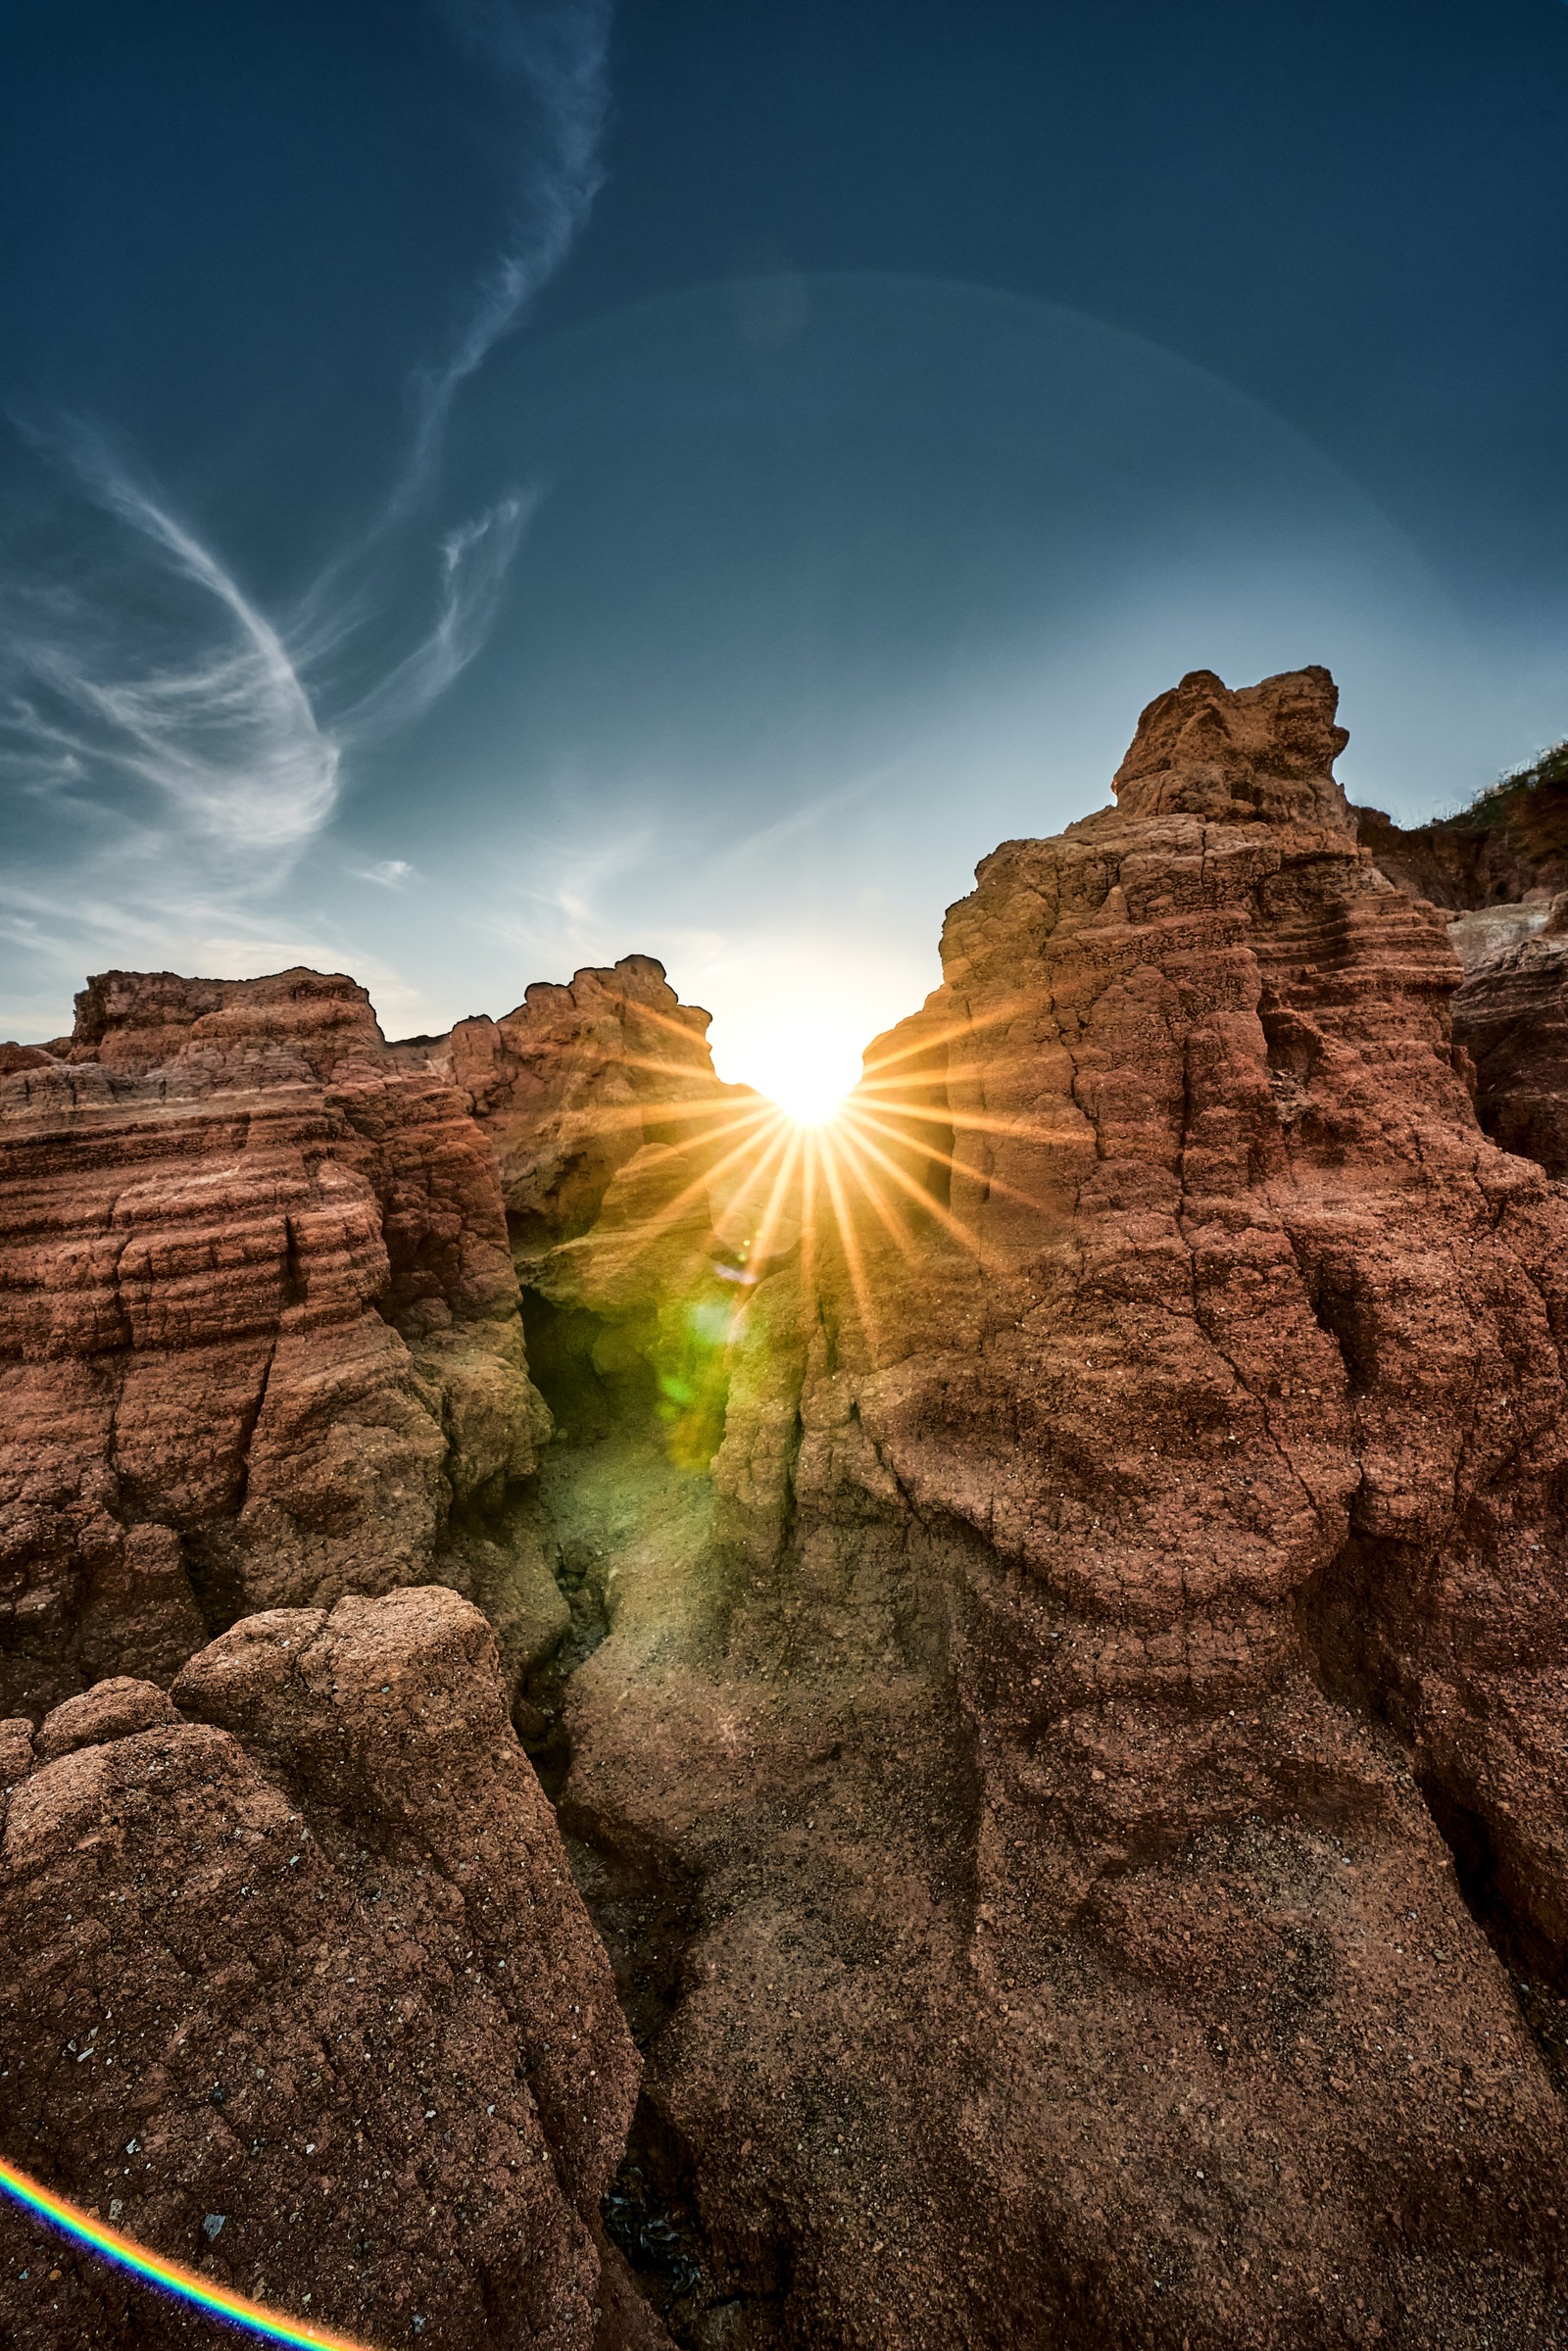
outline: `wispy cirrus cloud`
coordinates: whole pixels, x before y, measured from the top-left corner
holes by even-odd
[[[451,688],[488,639],[537,493],[515,488],[457,521],[439,517],[441,457],[454,401],[569,253],[601,185],[611,0],[431,0],[453,35],[486,72],[509,114],[513,149],[500,252],[466,298],[445,350],[412,374],[406,448],[381,508],[283,611],[266,610],[199,525],[102,432],[63,423],[24,435],[54,481],[53,532],[0,554],[0,781],[56,819],[90,815],[71,891],[48,890],[9,912],[35,940],[52,923],[63,955],[158,953],[171,961],[212,951],[220,937],[249,969],[274,927],[243,910],[277,885],[333,815],[356,751],[411,725]],[[398,888],[413,869],[388,858],[365,876]]]
[[[537,500],[533,495],[507,497],[475,518],[461,523],[445,535],[440,547],[435,613],[427,632],[344,710],[340,724],[353,741],[374,740],[409,724],[441,697],[484,646],[498,609],[514,554]]]
[[[199,853],[276,859],[311,838],[329,817],[337,797],[341,744],[322,724],[284,637],[212,553],[96,437],[67,429],[53,445],[85,498],[117,529],[108,547],[76,538],[65,580],[7,579],[0,591],[11,691],[0,712],[0,740],[13,772],[35,753],[82,792],[122,805],[124,784],[139,786],[147,822],[190,835]]]
[[[585,224],[603,181],[602,149],[609,106],[608,54],[612,10],[611,0],[565,0],[565,4],[524,9],[504,0],[438,0],[441,13],[463,44],[506,83],[522,103],[537,145],[515,177],[512,195],[511,235],[478,288],[462,328],[441,362],[416,373],[414,384],[415,431],[394,503],[413,501],[427,484],[436,466],[451,403],[499,341],[520,322],[537,294],[558,269]]]
[[[373,884],[384,889],[397,890],[407,887],[416,877],[416,868],[409,860],[395,858],[374,861],[367,866],[347,868],[353,878]]]

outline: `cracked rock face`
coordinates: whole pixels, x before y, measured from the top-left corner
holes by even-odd
[[[632,955],[612,967],[580,969],[567,986],[535,982],[516,1010],[495,1021],[479,1016],[454,1028],[439,1056],[466,1094],[499,1159],[505,1201],[514,1236],[528,1252],[588,1229],[615,1173],[647,1145],[678,1140],[733,1090],[715,1080],[706,1037],[709,1015],[680,1002],[655,958]]]
[[[1149,707],[1105,808],[1052,840],[1004,844],[947,918],[942,988],[876,1047],[838,1141],[791,1151],[758,1099],[714,1080],[696,1013],[644,956],[529,993],[516,1013],[389,1049],[352,982],[301,972],[237,985],[112,973],[88,986],[74,1040],[0,1055],[0,1207],[14,1241],[0,1305],[4,1850],[0,2148],[169,2253],[375,2342],[911,2351],[1513,2351],[1567,2340],[1568,2082],[1568,1201],[1554,1169],[1556,933],[1489,868],[1487,937],[1403,888],[1340,793],[1334,682],[1312,668],[1234,692],[1199,671]],[[206,2336],[74,2258],[53,2259],[17,2321],[22,2351]],[[6,2280],[37,2259],[38,2238],[5,2222]]]
[[[1465,965],[1465,978],[1453,1004],[1454,1037],[1468,1053],[1475,1072],[1477,1111],[1488,1133],[1505,1149],[1534,1157],[1554,1179],[1568,1177],[1568,893],[1460,916],[1449,928]]]
[[[569,1686],[572,1760],[562,1800],[626,1984],[662,1984],[650,2014],[647,2147],[706,2250],[709,2303],[741,2341],[1122,2345],[1519,2344],[1563,2338],[1564,2110],[1546,2059],[1564,1915],[1568,1206],[1535,1162],[1499,1151],[1479,1129],[1447,1022],[1458,967],[1438,910],[1392,886],[1361,848],[1330,765],[1343,741],[1327,672],[1308,670],[1234,694],[1201,672],[1151,706],[1117,781],[1119,804],[1051,840],[1004,845],[947,922],[943,989],[868,1056],[867,1132],[912,1176],[851,1226],[759,1280],[736,1334],[711,1523],[625,1500],[634,1473],[601,1452],[606,1557],[607,1637]],[[640,1175],[634,1160],[606,1197],[607,1243]],[[703,2341],[691,2293],[670,2322]]]
[[[297,972],[242,984],[114,973],[88,983],[72,1044],[0,1077],[0,1212],[8,1242],[0,1301],[0,1704],[35,1713],[101,1676],[124,1671],[166,1683],[212,1628],[259,1607],[331,1601],[439,1577],[481,1591],[486,1568],[463,1551],[469,1528],[532,1463],[546,1421],[529,1380],[494,1159],[450,1084],[393,1065],[363,991],[347,980]]]
[[[9,1962],[0,1995],[0,2141],[15,2158],[150,2244],[240,2292],[376,2343],[577,2347],[639,2338],[603,2331],[626,2289],[612,2253],[602,2259],[598,2209],[630,2119],[639,2069],[604,1955],[572,1885],[553,1814],[511,1730],[494,1640],[480,1613],[449,1592],[429,1589],[254,1616],[193,1657],[170,1693],[123,1679],[59,1707],[29,1742],[24,1725],[6,1726],[0,1924]],[[0,2216],[7,2341],[25,2351],[75,2345],[196,2343],[212,2332],[84,2257],[62,2251],[9,2211]]]

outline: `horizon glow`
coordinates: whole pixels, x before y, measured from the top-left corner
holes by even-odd
[[[122,2232],[104,2225],[79,2206],[46,2188],[15,2165],[0,2158],[0,2187],[23,2210],[108,2262],[200,2311],[244,2329],[263,2340],[297,2347],[297,2351],[369,2351],[369,2347],[336,2333],[293,2320],[220,2286],[181,2265],[155,2254]]]

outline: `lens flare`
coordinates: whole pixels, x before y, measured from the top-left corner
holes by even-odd
[[[77,2244],[190,2306],[246,2330],[263,2341],[297,2347],[297,2351],[368,2351],[344,2337],[270,2311],[137,2244],[134,2240],[100,2223],[90,2213],[44,2187],[9,2162],[0,2159],[0,2188],[30,2216],[40,2219]]]
[[[744,1054],[732,1055],[738,1074],[799,1127],[818,1127],[830,1122],[860,1078],[861,1057],[858,1041],[841,1026],[808,1016],[754,1031],[747,1041]]]
[[[803,1072],[797,1077],[765,1089],[769,1098],[791,1122],[798,1127],[814,1128],[826,1125],[839,1113],[849,1089],[835,1082],[831,1074]]]
[[[768,1285],[793,1265],[808,1297],[830,1257],[842,1273],[846,1298],[873,1348],[903,1279],[886,1288],[890,1248],[904,1263],[930,1266],[932,1247],[961,1250],[984,1270],[999,1261],[976,1209],[1042,1212],[1046,1203],[1008,1178],[1060,1140],[1055,1126],[1006,1106],[1016,1085],[1003,1040],[1023,999],[937,1022],[927,1018],[878,1040],[864,1057],[830,1024],[777,1029],[771,1053],[751,1059],[752,1085],[696,1086],[690,1026],[652,1015],[669,1042],[643,1055],[621,1055],[630,1095],[585,1116],[581,1136],[646,1137],[630,1165],[643,1171],[601,1239],[593,1229],[563,1241],[555,1253],[565,1263],[601,1249],[615,1285],[623,1290],[641,1260],[662,1306],[648,1359],[669,1458],[695,1474],[707,1472],[723,1438],[730,1370],[755,1316],[766,1330]],[[142,2247],[0,2160],[0,2191],[75,2242],[187,2303],[268,2341],[310,2351],[367,2351],[342,2337],[265,2309]]]
[[[910,1265],[928,1272],[965,1257],[985,1272],[1003,1264],[1015,1210],[1045,1206],[1019,1182],[1059,1138],[1021,1104],[1005,1038],[1020,1007],[1010,1000],[976,1013],[925,1014],[876,1038],[862,1056],[844,1034],[845,1006],[789,999],[772,1030],[749,1034],[742,1085],[734,1062],[711,1093],[692,1061],[690,1026],[665,1020],[670,1046],[622,1054],[630,1099],[585,1113],[580,1135],[640,1139],[594,1226],[556,1245],[560,1295],[612,1293],[655,1309],[633,1350],[652,1374],[668,1458],[694,1473],[708,1473],[723,1443],[731,1375],[757,1337],[764,1347],[789,1295],[773,1286],[780,1275],[810,1298],[825,1281],[875,1357],[891,1334],[889,1320]]]

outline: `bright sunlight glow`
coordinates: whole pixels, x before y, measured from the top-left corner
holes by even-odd
[[[818,1126],[830,1120],[860,1076],[861,1039],[806,1019],[799,1027],[781,1024],[755,1031],[743,1053],[731,1056],[743,1065],[735,1073],[774,1102],[799,1126]]]

